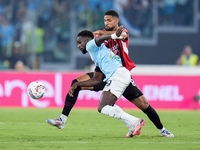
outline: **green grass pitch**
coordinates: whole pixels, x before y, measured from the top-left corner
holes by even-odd
[[[142,118],[146,120],[146,124],[142,129],[142,133],[140,136],[136,136],[132,138],[126,138],[127,128],[120,120],[100,114],[94,109],[73,109],[68,119],[64,130],[60,130],[50,125],[45,122],[46,119],[52,119],[56,117],[55,115],[60,116],[62,109],[34,109],[26,108],[28,109],[12,108],[0,108],[0,150],[36,150],[40,149],[45,150],[55,149],[57,150],[61,149],[70,150],[126,150],[130,149],[137,150],[200,150],[200,111],[158,111],[158,113],[164,126],[175,135],[175,138],[163,138],[155,127],[146,116],[145,114],[138,110],[124,110],[127,112],[135,116]]]

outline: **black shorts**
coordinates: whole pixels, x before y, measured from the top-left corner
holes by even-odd
[[[133,80],[131,80],[131,82],[124,92],[123,95],[125,98],[131,102],[133,100],[143,95],[143,94],[137,86]]]
[[[124,97],[131,102],[133,100],[143,95],[143,94],[134,82],[133,80],[132,80],[128,87],[126,89],[123,94]],[[105,78],[105,75],[103,75],[102,79],[100,84],[95,86],[94,87],[93,91],[99,91],[103,90],[103,89],[106,84],[107,83],[102,80]],[[89,72],[91,73],[87,73],[91,79],[92,77],[93,79],[93,72]]]

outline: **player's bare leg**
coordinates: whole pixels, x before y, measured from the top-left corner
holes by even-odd
[[[85,75],[82,75],[76,78],[76,79],[78,82],[83,81],[89,80],[90,78],[91,77],[87,74],[83,74]],[[93,90],[93,87],[81,87],[82,90]]]
[[[132,101],[133,104],[143,111],[147,109],[149,106],[149,104],[147,100],[143,94],[142,96],[141,96],[137,98]]]

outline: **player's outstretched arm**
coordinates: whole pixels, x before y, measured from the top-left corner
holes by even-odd
[[[114,34],[106,34],[99,36],[101,37],[97,37],[96,36],[95,41],[98,47],[99,46],[106,40],[111,39],[122,39],[124,38],[120,36],[123,31],[123,26],[120,26],[116,31]]]
[[[93,32],[94,38],[98,37],[105,34],[113,34],[116,32],[114,31],[105,31],[101,30],[97,30]],[[127,34],[127,33],[123,31],[120,36],[124,37],[122,38],[125,39],[126,39],[128,35]]]
[[[93,32],[93,34],[95,38],[102,35],[107,34],[114,34],[116,32],[114,31],[107,31],[97,30]]]
[[[94,73],[94,77],[88,80],[84,81],[76,82],[70,87],[69,91],[69,95],[72,97],[73,97],[73,93],[75,89],[79,86],[80,87],[90,87],[100,84],[103,74],[104,73],[95,71]]]

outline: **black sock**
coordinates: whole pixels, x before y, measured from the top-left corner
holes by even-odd
[[[71,98],[68,93],[65,100],[65,103],[62,113],[63,114],[67,116],[68,116],[70,112],[74,105],[74,103],[70,103],[69,101],[71,101],[69,99]],[[75,99],[75,101],[76,101],[76,100]]]
[[[162,129],[163,127],[163,126],[157,113],[149,104],[149,107],[145,110],[143,111],[154,124],[158,129]]]
[[[73,97],[70,97],[68,93],[66,96],[65,103],[62,113],[63,114],[67,116],[68,116],[71,110],[76,102],[79,92],[81,89],[82,88],[78,87],[74,90]],[[72,81],[72,84],[78,81],[76,79]]]

